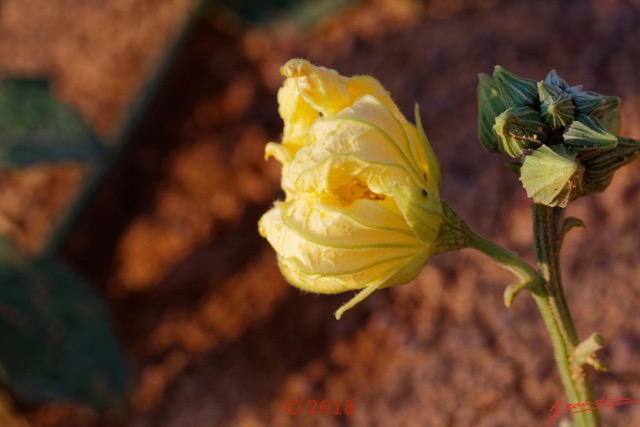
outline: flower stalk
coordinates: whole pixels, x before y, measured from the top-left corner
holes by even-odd
[[[560,270],[559,255],[561,241],[563,209],[533,204],[533,215],[534,237],[538,266],[545,280],[545,291],[543,295],[533,294],[536,303],[541,313],[553,344],[555,358],[564,388],[570,403],[585,402],[593,402],[595,399],[592,387],[582,365],[572,364],[572,358],[576,348],[579,344],[578,338],[563,290]],[[599,414],[597,410],[574,413],[575,427],[595,427],[600,426]]]
[[[507,287],[504,294],[505,305],[510,306],[513,299],[519,292],[526,289],[530,291],[542,316],[551,340],[557,365],[567,397],[571,403],[592,402],[596,399],[588,378],[584,370],[584,364],[590,364],[596,367],[601,366],[591,351],[586,359],[594,359],[594,363],[588,362],[582,363],[574,358],[580,346],[577,335],[562,287],[559,260],[559,252],[562,238],[565,231],[564,227],[560,226],[562,218],[562,209],[534,204],[534,230],[536,253],[540,273],[535,270],[514,253],[472,232],[468,240],[468,246],[484,253],[500,265],[514,274],[521,281]],[[601,426],[597,409],[574,414],[575,427],[596,427]]]
[[[510,166],[518,175],[526,192],[533,204],[534,240],[539,271],[544,280],[541,292],[533,292],[534,299],[541,313],[553,344],[556,361],[570,404],[588,404],[594,401],[594,394],[584,369],[587,364],[598,370],[606,370],[606,365],[599,360],[596,354],[602,346],[602,337],[595,333],[580,344],[563,291],[560,269],[559,254],[564,235],[572,228],[584,224],[577,218],[563,218],[563,210],[571,201],[590,194],[603,191],[609,186],[616,170],[640,156],[640,141],[620,136],[620,98],[583,90],[582,85],[570,86],[553,69],[542,82],[520,77],[496,65],[492,78],[484,74],[479,75],[478,94],[478,135],[481,143],[490,152],[506,154],[520,161]],[[592,408],[574,413],[575,427],[600,426],[598,412]],[[519,283],[506,289],[505,302],[508,307],[515,294],[527,287]]]

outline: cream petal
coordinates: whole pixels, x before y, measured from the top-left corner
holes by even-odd
[[[296,161],[303,163],[318,163],[331,156],[339,154],[351,154],[365,161],[381,164],[391,164],[399,166],[405,169],[407,174],[418,186],[424,183],[424,173],[419,171],[411,160],[406,155],[402,148],[385,132],[374,124],[354,117],[341,117],[335,116],[331,118],[319,119],[312,127],[309,134],[310,144],[298,153]]]
[[[309,104],[317,111],[326,116],[334,114],[349,105],[351,98],[350,94],[345,84],[346,79],[333,70],[328,69],[324,67],[315,66],[303,59],[292,59],[285,64],[281,70],[282,74],[296,83],[297,89],[308,104]]]
[[[369,95],[364,95],[356,100],[352,106],[343,110],[336,115],[339,117],[350,117],[361,121],[370,123],[386,134],[391,141],[401,150],[407,160],[411,160],[412,151],[408,137],[402,124],[407,122],[404,117],[399,118],[376,97]]]
[[[343,154],[332,156],[320,162],[306,162],[302,163],[294,162],[288,172],[288,181],[292,183],[296,190],[302,192],[312,192],[326,194],[334,194],[335,189],[343,185],[347,185],[356,178],[366,185],[374,193],[382,195],[391,196],[394,187],[397,183],[408,184],[411,180],[406,170],[400,166],[391,164],[378,164],[358,158],[352,155]]]
[[[278,92],[279,113],[284,122],[283,139],[283,143],[288,149],[292,156],[302,147],[307,144],[307,137],[309,129],[313,122],[319,118],[319,114],[304,98],[298,89],[296,82],[288,78]]]
[[[267,160],[271,157],[273,157],[277,160],[283,165],[288,164],[294,159],[290,151],[288,150],[281,144],[273,142],[269,142],[265,147],[265,160]]]
[[[328,275],[310,274],[303,271],[283,258],[279,257],[279,265],[282,272],[289,283],[305,291],[328,294],[332,294],[361,289],[372,285],[378,287],[383,285],[386,280],[394,274],[409,258],[395,260],[391,260],[386,263],[377,265],[368,269],[358,271],[350,274],[340,275]]]
[[[423,252],[404,264],[390,275],[373,281],[367,285],[350,300],[339,308],[335,313],[335,317],[339,320],[346,311],[352,308],[363,300],[377,289],[393,286],[406,283],[416,278],[430,257],[430,252]]]
[[[371,95],[378,99],[383,104],[401,121],[405,119],[397,106],[393,101],[389,93],[378,80],[370,76],[362,75],[360,76],[352,76],[346,83],[346,88],[350,91],[352,99],[355,100],[365,95]]]
[[[420,250],[423,244],[414,234],[403,218],[379,206],[377,202],[369,200],[359,200],[347,207],[340,207],[328,205],[318,198],[300,197],[287,204],[286,208],[282,212],[282,219],[287,227],[306,239],[312,242],[329,247],[350,249],[361,248],[373,248],[414,247]]]
[[[421,245],[399,246],[394,247],[382,246],[356,247],[352,248],[331,246],[314,242],[307,239],[305,234],[299,234],[299,230],[291,229],[283,219],[283,209],[287,209],[287,202],[280,202],[262,217],[259,225],[261,234],[266,237],[279,255],[280,259],[288,264],[309,275],[349,275],[361,272],[365,270],[376,270],[381,265],[406,258],[411,258],[424,249]],[[321,231],[315,229],[316,235]]]

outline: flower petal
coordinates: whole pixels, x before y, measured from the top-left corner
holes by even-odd
[[[399,183],[408,184],[410,179],[406,169],[396,164],[390,164],[376,163],[362,159],[352,154],[340,154],[331,156],[319,162],[309,161],[293,162],[288,172],[288,179],[298,192],[313,192],[326,195],[336,195],[336,188],[350,184],[356,178],[374,193],[391,197],[393,193],[394,186]]]
[[[326,116],[334,114],[348,105],[351,99],[350,93],[345,85],[346,79],[333,70],[328,69],[324,67],[315,66],[303,59],[292,59],[285,64],[281,70],[282,74],[295,84],[299,92],[306,102],[310,105],[318,112]]]
[[[325,204],[321,198],[299,197],[289,203],[280,204],[282,221],[288,228],[312,242],[329,247],[349,249],[377,247],[382,248],[404,248],[413,247],[420,250],[423,245],[404,220],[401,214],[393,213],[383,207],[377,202],[369,200],[358,200],[347,207]]]
[[[296,82],[288,78],[278,92],[279,113],[284,122],[283,140],[283,144],[289,151],[292,157],[296,152],[307,143],[307,137],[308,131],[313,122],[319,117],[319,113],[307,102],[298,89]]]
[[[261,234],[266,237],[279,255],[280,261],[309,276],[368,275],[377,276],[385,264],[401,262],[406,258],[411,258],[425,249],[415,237],[405,235],[392,230],[376,230],[370,229],[370,233],[364,233],[364,227],[345,216],[337,215],[333,217],[333,227],[328,227],[323,223],[313,225],[313,229],[301,231],[299,228],[302,224],[296,222],[297,218],[286,211],[290,209],[304,209],[305,203],[298,200],[296,206],[288,202],[280,202],[263,216],[259,224]],[[355,234],[368,240],[369,245],[361,244],[355,240],[349,241],[348,235],[341,234],[342,226]],[[403,240],[385,241],[381,238],[391,235]]]

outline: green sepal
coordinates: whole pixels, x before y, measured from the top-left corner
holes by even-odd
[[[525,157],[520,173],[520,179],[528,195],[535,203],[555,207],[555,206],[564,207],[581,191],[584,168],[577,159],[575,153],[571,153],[567,148],[561,145],[548,146],[544,145]]]
[[[494,69],[493,77],[495,80],[505,102],[508,107],[537,107],[539,103],[538,96],[537,85],[534,80],[519,77],[498,65]]]
[[[442,216],[443,220],[436,240],[434,253],[442,253],[454,251],[469,247],[472,233],[464,221],[446,203],[442,202]]]
[[[441,168],[436,156],[424,130],[421,118],[420,111],[418,104],[416,102],[414,113],[415,111],[415,118],[416,128],[418,132],[422,146],[427,154],[427,161],[429,169],[433,175],[435,179],[436,185],[439,185],[441,181]]]
[[[440,226],[442,215],[442,204],[439,198],[433,194],[429,194],[428,190],[422,189],[418,187],[396,184],[393,189],[393,195],[399,210],[416,236],[426,245],[432,245],[437,238],[440,232],[439,224]]]
[[[506,105],[500,94],[497,83],[487,74],[482,73],[478,75],[479,80],[477,89],[478,109],[478,136],[484,148],[490,152],[498,152],[498,137],[493,131],[493,127],[497,116],[507,109]]]
[[[492,129],[499,139],[498,150],[512,157],[517,158],[525,154],[527,150],[534,150],[547,141],[550,132],[549,128],[544,122],[537,111],[529,107],[511,107],[498,116],[495,120],[495,124]]]
[[[578,114],[572,123],[568,126],[563,134],[563,143],[573,151],[578,153],[579,158],[582,160],[596,156],[601,153],[612,149],[616,147],[618,143],[617,137],[606,130],[596,118],[582,114]]]
[[[573,102],[576,108],[576,113],[579,114],[591,115],[597,118],[602,118],[608,113],[620,107],[620,97],[602,95],[594,92],[580,92],[572,95],[573,97]]]

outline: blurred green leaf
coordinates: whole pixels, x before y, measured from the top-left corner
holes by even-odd
[[[38,401],[66,398],[101,408],[122,406],[126,400],[127,372],[123,355],[109,322],[106,310],[100,299],[85,282],[64,265],[52,259],[27,260],[18,253],[8,238],[0,238],[0,364],[6,375],[5,381],[7,386],[17,397],[30,401]]]
[[[28,166],[36,163],[68,161],[99,161],[106,156],[107,150],[84,122],[77,112],[60,102],[51,91],[47,80],[38,79],[9,78],[0,81],[0,166]]]

